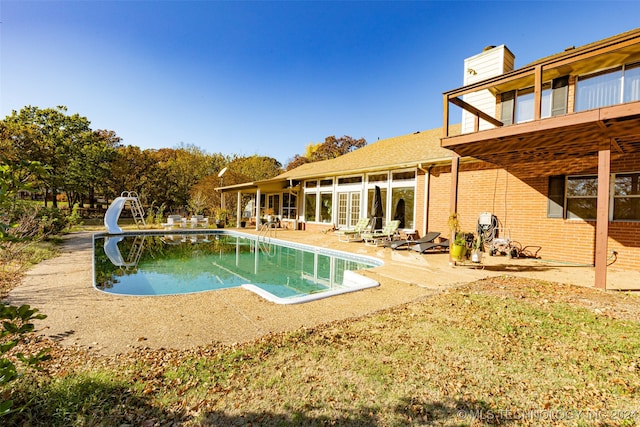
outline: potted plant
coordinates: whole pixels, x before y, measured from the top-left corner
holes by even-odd
[[[478,233],[474,238],[471,249],[471,261],[477,263],[481,262],[482,257],[482,253],[484,250],[484,239],[482,233]]]
[[[216,210],[215,215],[215,220],[217,228],[224,228],[229,212],[225,209],[220,208]]]
[[[459,215],[455,212],[449,216],[448,225],[451,231],[452,244],[450,246],[450,255],[453,260],[462,260],[466,253],[466,234],[460,231]]]
[[[453,244],[450,245],[450,255],[453,260],[463,260],[465,257],[467,252],[466,239],[466,233],[462,232],[457,232],[453,241]]]

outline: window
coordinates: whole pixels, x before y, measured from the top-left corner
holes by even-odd
[[[373,206],[373,202],[375,189],[373,188],[368,188],[367,193],[367,212],[368,216],[371,216]],[[387,188],[383,187],[380,187],[380,191],[383,209],[383,223],[387,222],[386,221],[387,215],[386,203],[387,197]]]
[[[550,116],[555,116],[562,115],[567,113],[568,95],[568,75],[552,80],[551,89],[551,96],[550,105],[551,111]],[[544,102],[545,93],[543,89],[543,114],[545,107],[545,100]],[[547,117],[549,115],[541,114],[542,117]]]
[[[602,72],[582,77],[578,81],[576,85],[576,102],[575,111],[583,111],[613,105],[621,102],[622,82],[623,70],[619,68],[613,71]]]
[[[579,219],[592,220],[596,219],[597,185],[597,177],[588,176],[567,177],[566,193],[567,203],[567,218],[572,219]]]
[[[640,219],[640,173],[629,173],[627,174],[619,174],[615,176],[614,185],[613,216],[613,220],[636,220]]]
[[[521,123],[534,120],[535,114],[535,95],[533,86],[501,94],[501,115],[500,119],[504,125],[509,125],[515,123]],[[541,106],[540,117],[543,118],[565,114],[567,110],[568,90],[568,76],[564,76],[543,84],[541,90]]]
[[[598,185],[596,176],[551,176],[549,179],[548,218],[564,218],[564,207],[566,203],[566,218],[573,219],[595,220],[597,213],[597,197]],[[640,173],[634,172],[632,173],[621,173],[612,175],[612,181],[613,189],[610,202],[611,207],[609,220],[640,220]]]
[[[266,208],[271,210],[274,216],[275,215],[280,215],[280,195],[278,194],[271,194],[267,196],[267,203]]]
[[[373,174],[368,176],[368,181],[369,183],[380,182],[386,182],[388,179],[388,174],[386,173],[382,174]]]
[[[332,222],[332,193],[320,193],[320,222],[328,223]]]
[[[331,192],[334,182],[332,178],[315,181],[307,181],[305,187],[305,204],[304,217],[306,222],[332,222],[332,201],[333,193]]]
[[[317,193],[305,193],[305,221],[312,222],[316,220]]]
[[[533,88],[522,90],[517,91],[515,118],[515,123],[520,123],[533,120],[534,118],[534,93]]]
[[[392,200],[393,220],[400,220],[399,227],[400,229],[409,228],[414,229],[414,197],[415,191],[414,187],[394,187],[392,190]]]
[[[283,219],[297,219],[297,195],[289,193],[283,193]]]
[[[564,218],[565,183],[565,176],[552,176],[549,178],[548,199],[548,218]]]
[[[393,181],[401,181],[414,180],[415,178],[415,171],[411,170],[413,171],[397,172],[393,172],[392,177]]]
[[[640,100],[640,63],[630,65],[625,67],[624,80],[624,102],[629,102],[636,101]]]
[[[576,85],[576,102],[575,111],[581,111],[613,105],[625,102],[631,102],[640,100],[640,63],[635,63],[609,70],[580,77]]]
[[[358,184],[362,182],[362,177],[360,176],[356,176],[354,177],[347,177],[339,178],[338,181],[338,185]]]
[[[340,227],[352,228],[358,221],[360,217],[360,192],[340,192],[338,195],[338,201],[337,224]]]
[[[509,91],[511,92],[501,93],[501,122],[505,125],[509,125],[513,124],[513,116],[515,101],[515,91]]]

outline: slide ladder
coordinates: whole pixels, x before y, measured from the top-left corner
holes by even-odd
[[[141,225],[145,226],[144,212],[139,200],[137,193],[130,191],[125,191],[111,203],[104,217],[104,224],[110,234],[118,234],[122,233],[122,229],[118,226],[118,220],[123,209],[127,205],[128,205],[132,213],[133,218],[139,229]]]
[[[118,245],[126,237],[122,236],[106,237],[103,246],[105,253],[113,265],[126,269],[136,268],[144,249],[145,236],[136,236],[126,259],[126,261],[122,255]]]
[[[271,238],[277,238],[277,230],[272,223],[266,223],[261,226],[258,236],[257,241],[258,248],[263,252],[270,256],[270,257],[275,255],[275,245],[271,245]]]
[[[140,225],[145,226],[146,225],[144,217],[144,211],[137,195],[137,193],[133,192],[125,192],[122,194],[126,194],[129,202],[130,209],[132,213],[133,218],[139,229]]]

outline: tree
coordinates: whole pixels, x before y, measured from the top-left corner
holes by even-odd
[[[77,203],[82,205],[84,196],[88,196],[90,207],[94,206],[95,199],[94,195],[96,183],[103,183],[110,174],[110,168],[116,157],[116,149],[120,140],[113,131],[98,130],[92,131],[86,136],[81,144],[76,144],[70,147],[69,163],[65,177],[64,189],[70,206]]]
[[[106,179],[106,185],[103,191],[103,195],[108,199],[112,199],[118,196],[125,191],[135,191],[140,195],[144,194],[150,176],[154,174],[155,163],[151,156],[151,152],[147,150],[143,151],[138,146],[120,146],[116,148],[114,158],[110,165],[110,172]]]
[[[22,146],[14,150],[14,154],[21,160],[38,161],[50,171],[40,178],[45,188],[45,197],[51,190],[53,207],[57,207],[57,200],[56,196],[59,189],[64,189],[69,182],[69,167],[71,160],[78,152],[83,145],[90,142],[91,136],[90,122],[86,118],[76,114],[69,116],[65,106],[43,109],[32,106],[27,106],[5,118],[6,128],[11,134],[9,138],[14,144]]]
[[[325,137],[325,142],[318,147],[311,155],[310,159],[313,161],[325,160],[335,158],[362,147],[366,146],[366,140],[363,138],[356,140],[349,136],[344,136],[337,138],[334,136]]]
[[[308,144],[304,156],[296,155],[291,159],[287,165],[286,170],[291,170],[304,164],[307,163],[335,158],[362,147],[366,146],[366,140],[362,138],[356,140],[349,136],[344,136],[337,138],[334,136],[325,137],[324,143],[313,144],[313,143]]]
[[[286,167],[287,172],[288,171],[294,169],[304,164],[309,163],[312,161],[307,157],[301,156],[297,154],[289,161],[289,162]]]
[[[235,159],[229,163],[227,171],[223,177],[225,185],[236,184],[249,181],[257,181],[271,178],[282,173],[282,165],[274,158],[263,156],[254,155],[249,157],[240,157]]]

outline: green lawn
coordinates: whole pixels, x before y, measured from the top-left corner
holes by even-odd
[[[43,374],[27,374],[6,390],[17,402],[28,405],[24,411],[5,419],[9,424],[54,426],[191,425],[367,425],[393,426],[416,425],[637,425],[640,421],[640,359],[639,296],[504,277],[488,279],[417,302],[363,317],[290,333],[269,336],[255,342],[233,346],[214,345],[189,351],[140,351],[113,357],[97,357],[67,349],[55,348]],[[47,343],[32,343],[32,348]]]

